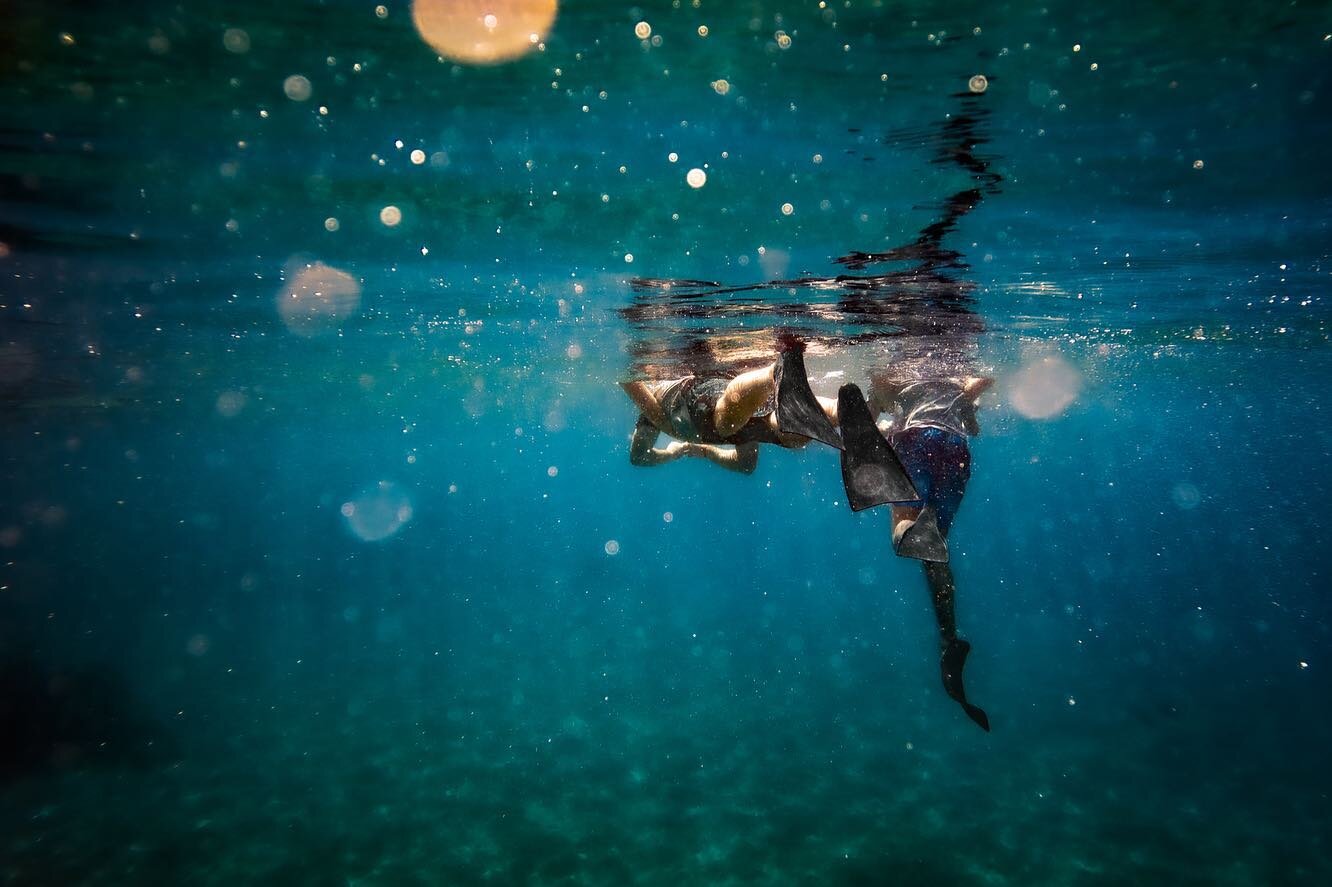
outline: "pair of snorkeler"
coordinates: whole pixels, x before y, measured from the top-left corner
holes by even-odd
[[[887,504],[892,508],[892,544],[897,555],[921,561],[940,633],[942,678],[946,691],[982,729],[990,730],[986,712],[968,702],[961,675],[971,645],[957,636],[954,609],[955,588],[946,540],[970,475],[969,436],[977,435],[976,401],[994,380],[976,377],[927,379],[884,373],[872,376],[868,401],[855,383],[841,386],[836,400],[816,396],[810,387],[803,358],[804,344],[788,336],[780,344],[777,362],[732,378],[696,378],[622,383],[622,387],[641,411],[629,449],[632,465],[655,466],[684,457],[702,458],[727,469],[747,474],[755,471],[760,443],[796,450],[814,439],[840,450],[843,485],[854,512]],[[655,445],[661,434],[671,438],[663,448]]]

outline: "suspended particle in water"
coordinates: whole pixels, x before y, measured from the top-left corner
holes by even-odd
[[[1204,161],[1200,159],[1196,159],[1192,165],[1193,169],[1198,170],[1202,170],[1204,167]]]
[[[698,35],[702,38],[706,38],[709,34],[709,30],[708,26],[704,25],[700,25],[697,30]]]
[[[701,188],[706,184],[707,178],[706,173],[700,168],[693,168],[686,174],[686,181],[691,188],[697,189]]]
[[[381,481],[375,486],[342,505],[340,510],[352,532],[363,541],[374,542],[386,539],[398,532],[412,518],[413,510],[410,498],[401,488],[389,481]]]
[[[611,539],[606,542],[604,546],[604,550],[607,555],[612,556],[618,555],[620,551],[620,544],[617,540]]]
[[[410,155],[410,160],[413,165],[423,165],[427,159],[424,151],[420,149],[414,149]]]
[[[387,227],[395,227],[401,223],[402,219],[402,213],[399,207],[392,205],[387,205],[380,210],[379,217],[380,222]]]
[[[718,79],[711,84],[715,92],[719,95],[727,95],[730,90],[730,83],[725,79]]]
[[[783,31],[778,30],[775,34],[775,40],[779,48],[784,50],[789,48],[791,46],[792,40],[790,36]]]
[[[626,253],[623,260],[627,263],[631,263],[634,261],[634,257],[632,253]]]
[[[72,34],[63,31],[58,38],[60,43],[65,46],[74,46],[76,41]]]
[[[672,512],[668,511],[663,513],[662,518],[664,522],[668,524],[673,522],[674,516]]]
[[[327,232],[337,232],[340,227],[340,223],[338,219],[334,217],[329,217],[325,219],[323,225]]]
[[[668,155],[668,162],[672,163],[676,163],[678,160],[678,154],[675,152],[670,152]]]
[[[559,471],[557,466],[552,465],[547,468],[547,473],[548,477],[554,478],[558,475]]]
[[[277,296],[277,306],[281,319],[290,331],[305,338],[333,330],[359,310],[361,291],[361,284],[348,273],[320,262],[306,263],[292,262],[288,267],[289,282]]]
[[[794,211],[794,207],[790,202],[786,202],[781,205],[781,211],[783,215],[788,216],[792,215]]]
[[[652,33],[652,29],[649,23],[645,21],[640,21],[635,25],[634,30],[635,36],[642,40],[648,39]]]
[[[971,77],[968,82],[968,87],[971,92],[977,94],[984,93],[988,88],[988,78],[982,74],[976,74]]]
[[[1009,398],[1011,405],[1024,417],[1036,419],[1048,419],[1063,413],[1076,399],[1081,390],[1082,374],[1072,365],[1057,355],[1048,355],[1026,364],[1011,380]]]
[[[251,44],[250,37],[245,30],[237,28],[230,28],[224,32],[222,40],[224,48],[228,51],[235,54],[244,54],[249,51]]]
[[[414,0],[412,7],[413,22],[421,38],[441,56],[457,62],[476,65],[494,64],[514,60],[538,47],[552,26],[557,14],[558,0]]]
[[[286,78],[283,83],[284,94],[290,99],[294,101],[304,102],[310,98],[312,93],[312,85],[304,75],[295,74]]]
[[[381,4],[375,7],[375,16],[380,19],[386,19],[388,15],[388,10],[386,6]]]

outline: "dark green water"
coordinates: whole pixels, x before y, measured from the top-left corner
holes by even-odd
[[[1332,10],[1327,4],[700,3],[564,3],[540,47],[510,63],[475,68],[440,59],[414,29],[408,3],[345,2],[25,3],[8,3],[0,43],[0,730],[0,877],[13,884],[1322,884],[1332,877],[1327,503],[1332,432],[1322,400],[1332,363],[1328,340]],[[893,555],[885,510],[850,513],[832,449],[764,450],[751,476],[690,459],[648,470],[628,462],[636,411],[616,383],[764,366],[785,331],[808,339],[810,380],[821,395],[895,365],[998,380],[981,401],[970,483],[949,540],[970,697],[988,711],[993,731],[981,732],[943,692],[930,602],[917,564]]]

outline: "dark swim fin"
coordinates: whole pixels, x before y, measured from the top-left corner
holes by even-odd
[[[877,427],[859,387],[849,383],[840,388],[838,395],[838,416],[843,444],[841,464],[844,487],[851,509],[856,512],[887,503],[919,501],[920,497],[902,464]]]
[[[980,707],[970,704],[967,700],[962,677],[964,665],[971,648],[969,642],[956,638],[949,642],[941,657],[941,668],[943,683],[948,696],[960,704],[969,718],[987,732],[991,731],[988,716]]]
[[[781,354],[776,386],[776,414],[779,431],[817,440],[837,449],[843,449],[842,440],[810,387],[803,358],[803,345],[793,342]]]
[[[938,526],[935,506],[931,504],[925,506],[914,521],[903,520],[894,528],[893,545],[896,552],[899,556],[937,563],[946,563],[950,560],[947,543]]]

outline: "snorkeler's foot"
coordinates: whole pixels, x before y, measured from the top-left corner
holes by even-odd
[[[876,425],[858,385],[849,382],[840,388],[838,394],[838,415],[842,442],[841,465],[844,488],[852,511],[858,511],[884,504],[919,501],[919,496],[904,467]]]
[[[780,351],[780,360],[775,369],[776,401],[777,426],[782,433],[798,435],[822,442],[837,449],[842,449],[843,444],[840,436],[809,385],[803,358],[804,345],[792,337],[794,344]]]
[[[915,520],[902,520],[897,523],[893,532],[893,546],[896,553],[900,556],[929,562],[946,563],[950,560],[947,543],[938,526],[935,506],[931,504],[923,508]]]
[[[944,687],[949,697],[958,702],[970,719],[987,732],[991,731],[988,716],[980,707],[970,704],[967,700],[963,682],[963,670],[966,659],[971,649],[969,642],[954,637],[945,646],[941,656],[941,670]]]

